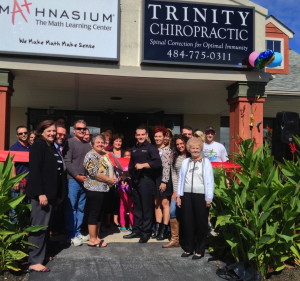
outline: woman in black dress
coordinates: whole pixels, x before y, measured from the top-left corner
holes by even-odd
[[[114,186],[116,187],[110,189],[110,190],[106,195],[106,200],[105,198],[106,205],[105,210],[106,208],[106,212],[107,218],[106,218],[108,226],[110,224],[111,216],[112,213],[113,215],[113,221],[115,226],[119,226],[120,229],[119,216],[120,202],[120,198],[119,193],[117,186]],[[113,153],[112,154],[117,158],[125,157],[124,156],[124,152],[126,151],[122,148],[124,137],[121,133],[116,133],[112,135],[111,144],[111,148],[106,151]]]
[[[172,183],[171,179],[170,174],[172,159],[172,150],[164,144],[164,139],[168,130],[163,126],[158,126],[153,128],[154,139],[160,155],[162,162],[162,168],[161,173],[157,176],[156,185],[157,189],[155,195],[155,209],[156,227],[155,231],[152,236],[158,240],[163,240],[167,238],[168,230],[168,226],[170,219],[170,198],[173,192],[172,187]]]
[[[29,246],[29,271],[49,272],[49,269],[43,265],[46,255],[47,238],[48,238],[47,232],[53,209],[56,203],[63,199],[65,192],[65,170],[62,157],[55,147],[54,142],[56,135],[56,126],[54,121],[50,120],[45,120],[38,125],[37,130],[37,139],[30,148],[29,159],[29,165],[30,171],[28,185],[26,189],[27,196],[31,199],[32,211],[31,210],[32,225],[44,225],[48,227],[35,233],[31,233],[28,241],[38,247]]]

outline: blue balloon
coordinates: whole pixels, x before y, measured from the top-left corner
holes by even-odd
[[[268,65],[266,66],[269,68],[273,68],[279,66],[280,66],[280,65],[282,62],[282,55],[280,53],[276,52],[274,52],[274,56],[275,56],[274,60]]]

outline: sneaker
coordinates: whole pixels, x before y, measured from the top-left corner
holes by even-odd
[[[219,235],[219,233],[215,232],[215,231],[212,227],[209,231],[210,235],[214,236],[215,237]]]
[[[89,234],[85,236],[81,234],[76,237],[77,238],[80,240],[82,241],[80,242],[85,242],[89,241],[90,237]]]
[[[76,246],[81,246],[82,244],[82,240],[77,237],[73,238],[71,240],[71,245]]]

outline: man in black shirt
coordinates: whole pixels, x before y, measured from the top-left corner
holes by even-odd
[[[162,166],[161,159],[159,155],[158,149],[147,141],[148,136],[147,131],[143,126],[136,129],[135,137],[138,143],[132,148],[131,158],[128,169],[132,180],[133,193],[134,209],[134,224],[132,233],[122,237],[128,239],[140,237],[139,243],[146,243],[149,239],[151,235],[152,220],[153,214],[153,206],[154,198],[153,200],[155,185],[155,179]]]

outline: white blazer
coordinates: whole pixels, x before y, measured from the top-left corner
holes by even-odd
[[[205,197],[205,201],[212,202],[214,195],[214,180],[213,169],[209,159],[205,158],[202,158],[203,164],[203,175],[204,183]],[[180,170],[179,174],[178,183],[177,197],[183,196],[184,195],[184,191],[185,179],[189,164],[191,160],[191,158],[187,158],[183,160]]]

